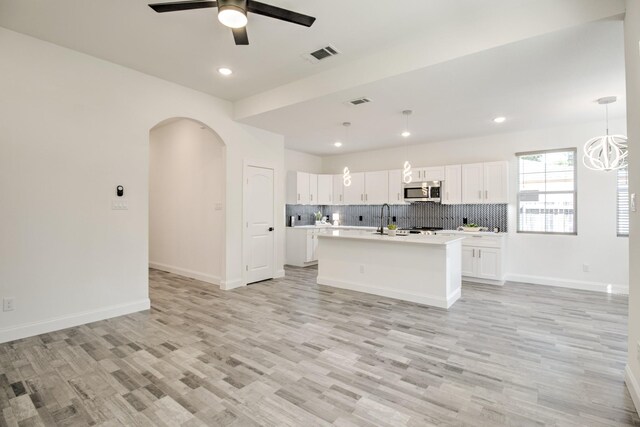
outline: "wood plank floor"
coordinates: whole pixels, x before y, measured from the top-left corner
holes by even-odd
[[[149,274],[152,310],[0,345],[0,425],[106,425],[355,426],[534,426],[538,425],[583,426],[640,425],[622,378],[626,355],[627,297],[522,284],[508,284],[502,287],[464,283],[462,297],[449,311],[315,285],[316,269],[289,268],[285,278],[225,292],[201,282],[154,270]]]

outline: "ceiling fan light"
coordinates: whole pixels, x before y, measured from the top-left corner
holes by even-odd
[[[224,25],[230,28],[242,28],[246,26],[248,22],[246,12],[241,8],[237,6],[231,5],[225,5],[219,7],[218,16],[218,20]]]

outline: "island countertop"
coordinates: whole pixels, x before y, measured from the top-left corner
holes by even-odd
[[[335,239],[351,239],[372,241],[390,243],[394,243],[418,245],[438,245],[440,246],[463,240],[464,236],[447,236],[429,235],[413,234],[402,236],[394,236],[382,235],[370,231],[346,230],[329,230],[320,230],[317,237]]]

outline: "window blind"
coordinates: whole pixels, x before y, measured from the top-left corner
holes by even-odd
[[[617,236],[629,236],[629,199],[628,176],[628,168],[624,168],[617,171]]]

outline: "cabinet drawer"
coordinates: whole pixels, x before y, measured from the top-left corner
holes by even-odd
[[[466,236],[462,243],[463,246],[486,247],[493,248],[502,248],[502,237],[492,236],[482,236],[474,235],[472,236]]]

